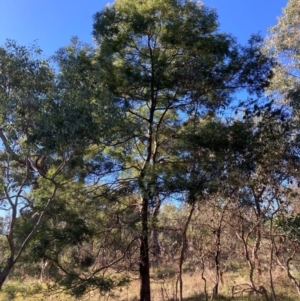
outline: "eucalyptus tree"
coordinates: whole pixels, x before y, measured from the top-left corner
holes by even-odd
[[[283,10],[283,14],[278,19],[278,23],[269,29],[269,34],[266,39],[266,49],[269,55],[271,55],[278,61],[274,69],[274,74],[270,88],[278,92],[285,97],[285,100],[294,93],[299,90],[299,31],[300,17],[299,19],[300,3],[296,0],[289,0],[286,6]]]
[[[140,257],[139,270],[141,281],[140,300],[150,300],[149,241],[150,213],[159,210],[162,199],[175,197],[180,193],[188,193],[190,201],[197,199],[195,192],[187,182],[197,183],[198,179],[194,177],[196,167],[192,153],[181,161],[174,150],[175,142],[180,138],[178,134],[185,121],[200,119],[209,112],[216,113],[218,109],[225,108],[230,103],[232,94],[240,89],[248,89],[249,93],[261,91],[269,76],[270,61],[262,55],[259,49],[260,38],[254,36],[247,47],[240,47],[231,36],[218,31],[217,16],[214,10],[208,8],[199,2],[166,0],[156,1],[147,0],[139,2],[131,0],[117,0],[94,16],[94,36],[98,45],[95,61],[100,66],[101,82],[98,86],[110,94],[113,100],[126,114],[127,122],[134,130],[130,139],[124,140],[122,144],[105,150],[121,162],[123,170],[120,175],[123,182],[127,182],[139,197],[140,211]],[[120,132],[126,130],[125,125]],[[128,137],[125,131],[123,136]]]
[[[276,63],[273,69],[274,76],[270,82],[268,92],[273,94],[275,102],[281,102],[281,104],[289,114],[289,118],[285,118],[289,132],[290,137],[289,141],[290,145],[291,155],[297,161],[299,146],[299,94],[300,90],[299,73],[300,66],[299,63],[299,30],[300,18],[299,20],[300,5],[298,1],[294,0],[289,0],[286,6],[283,10],[282,16],[278,18],[278,23],[269,30],[269,34],[266,39],[265,45],[268,55],[271,55],[275,59]],[[294,168],[293,175],[297,178],[299,178],[297,168]]]
[[[269,92],[274,94],[276,101],[281,101],[288,109],[290,115],[286,123],[289,129],[288,146],[290,152],[289,157],[290,166],[289,167],[289,181],[286,182],[298,185],[299,181],[299,111],[299,94],[300,90],[299,73],[300,68],[299,61],[300,56],[299,51],[299,46],[300,5],[299,1],[293,0],[289,0],[283,9],[282,14],[278,19],[277,25],[271,27],[265,42],[268,54],[273,56],[277,62],[274,69],[274,75],[269,88]],[[289,244],[295,246],[289,250],[295,250],[294,247],[298,247],[294,237],[288,235],[282,239],[283,243],[279,243],[274,240],[274,246],[276,250],[276,256],[279,263],[286,271],[288,276],[296,286],[299,293],[299,284],[290,272],[289,264],[294,255],[288,254],[284,254],[282,246]],[[294,227],[297,227],[297,216],[290,216],[291,212],[288,211],[279,217],[279,224],[284,225],[285,235],[290,231],[292,232]],[[286,198],[288,202],[293,199],[292,195],[298,190],[294,188],[291,195],[287,194]],[[282,260],[279,256],[289,256],[290,260]],[[293,202],[287,203],[291,208]]]

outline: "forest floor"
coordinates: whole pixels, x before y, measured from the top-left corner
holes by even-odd
[[[138,279],[133,279],[130,284],[112,292],[101,296],[97,293],[93,292],[81,298],[75,298],[62,293],[47,291],[47,287],[46,283],[41,283],[35,279],[23,279],[22,281],[10,280],[4,285],[2,292],[0,292],[0,301],[19,301],[23,300],[32,301],[68,301],[79,300],[83,301],[87,300],[92,301],[138,301],[139,289],[139,283]],[[219,296],[212,300],[219,300],[227,301],[231,300],[240,301],[252,301],[268,300],[263,296],[255,293],[249,289],[249,281],[247,281],[247,274],[245,270],[237,272],[228,272],[223,277],[219,292]],[[211,299],[213,284],[213,273],[206,272],[205,274],[198,272],[186,273],[183,276],[183,293],[184,301],[207,301]],[[176,276],[164,278],[153,276],[151,284],[152,294],[152,301],[172,301],[179,300],[178,281]],[[285,276],[277,274],[274,278],[274,284],[276,295],[276,301],[290,301],[299,300],[296,290]],[[264,287],[268,287],[267,283],[263,283]],[[204,277],[206,281],[206,289],[205,287]],[[273,300],[270,295],[269,300]]]

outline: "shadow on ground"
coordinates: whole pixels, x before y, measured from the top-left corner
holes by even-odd
[[[266,298],[262,296],[254,294],[250,295],[251,294],[245,294],[242,296],[233,296],[235,297],[223,296],[221,295],[213,299],[211,299],[211,295],[206,298],[205,294],[201,294],[199,295],[195,295],[194,297],[184,298],[184,301],[204,301],[209,300],[207,301],[213,300],[218,301],[266,301]],[[298,300],[298,297],[294,296],[295,297],[291,297],[284,295],[277,295],[276,301],[293,301]],[[174,300],[169,300],[172,301],[176,301]]]

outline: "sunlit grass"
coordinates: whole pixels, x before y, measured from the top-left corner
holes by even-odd
[[[69,301],[82,300],[97,301],[101,300],[110,301],[139,301],[139,281],[134,275],[131,283],[110,293],[107,293],[101,296],[98,292],[93,292],[81,298],[75,298],[61,292],[48,291],[46,283],[40,283],[38,280],[29,278],[23,281],[15,281],[9,280],[3,287],[0,297],[0,301],[19,301],[23,300],[30,301]],[[265,297],[246,289],[249,283],[247,280],[247,270],[241,271],[229,271],[225,273],[223,283],[220,287],[219,296],[213,299],[219,301],[235,300],[238,301],[256,301],[265,300]],[[151,290],[153,301],[174,301],[179,299],[179,287],[176,272],[170,273],[170,266],[166,271],[165,276],[162,268],[153,269],[152,273]],[[204,275],[207,281],[206,286],[207,297],[205,294],[204,283],[201,272],[196,272],[184,273],[183,278],[184,287],[183,296],[185,301],[200,301],[211,300],[213,284],[213,271],[207,271]],[[279,273],[274,273],[274,279],[277,301],[291,301],[300,299],[295,289],[286,277]],[[232,287],[235,287],[234,300]],[[267,287],[267,278],[263,284]],[[173,270],[176,271],[176,265]]]

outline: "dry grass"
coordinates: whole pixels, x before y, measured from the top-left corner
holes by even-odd
[[[132,280],[130,284],[112,292],[112,293],[101,296],[93,292],[81,299],[76,299],[62,293],[49,293],[45,284],[41,285],[37,280],[30,279],[21,282],[9,281],[4,285],[3,290],[0,294],[0,301],[19,301],[23,300],[32,301],[65,301],[82,300],[97,301],[101,300],[106,301],[137,301],[139,293],[139,283],[138,279]],[[257,301],[265,299],[249,290],[246,270],[240,270],[242,271],[228,272],[224,274],[223,284],[220,288],[220,296],[216,300]],[[177,277],[176,273],[170,277],[166,277],[154,270],[152,274],[152,280],[151,284],[152,294],[152,301],[174,301],[179,294]],[[206,300],[204,292],[204,283],[201,272],[194,272],[192,273],[185,273],[183,277],[184,289],[184,297],[185,301],[196,301]],[[278,270],[273,273],[277,298],[278,301],[290,301],[299,299],[295,289],[281,270]],[[209,296],[209,301],[212,292],[214,275],[212,271],[208,270],[203,274],[207,281],[207,292]],[[235,291],[234,300],[232,297],[232,287],[235,287]],[[269,287],[266,280],[262,285]]]

